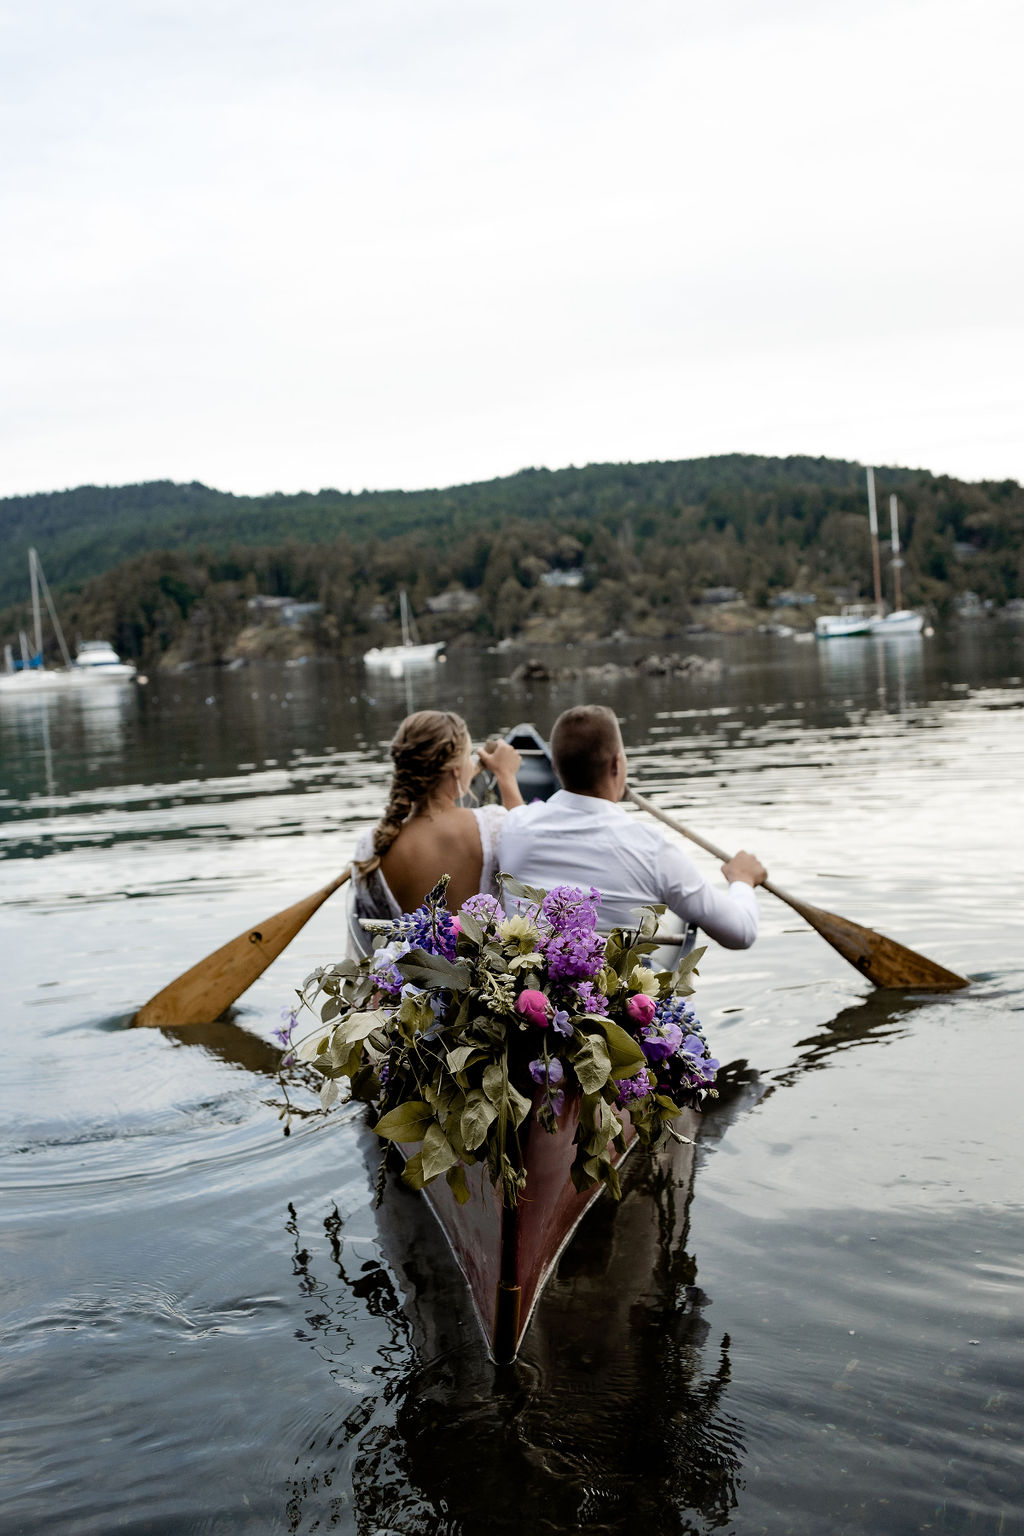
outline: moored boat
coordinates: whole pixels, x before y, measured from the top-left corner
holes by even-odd
[[[393,676],[401,676],[406,669],[435,664],[440,659],[446,641],[421,643],[417,636],[405,589],[400,592],[400,613],[402,629],[402,644],[395,646],[373,647],[363,654],[363,662],[370,670],[384,670]]]
[[[875,600],[873,611],[865,605],[848,605],[837,615],[822,615],[815,620],[815,637],[822,640],[864,635],[885,636],[918,635],[924,630],[924,614],[901,607],[900,573],[903,563],[900,553],[898,521],[898,500],[895,494],[890,495],[890,530],[891,548],[890,571],[893,579],[894,595],[893,609],[887,613],[883,602],[874,470],[869,466],[866,471],[870,537],[871,543]]]
[[[124,681],[134,679],[138,672],[134,664],[123,661],[110,644],[104,640],[82,641],[77,648],[72,670],[72,675],[77,682],[104,681]]]

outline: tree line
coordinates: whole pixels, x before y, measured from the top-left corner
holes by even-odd
[[[320,604],[311,643],[328,652],[394,639],[398,588],[406,587],[426,638],[487,640],[516,635],[546,620],[575,615],[580,638],[626,630],[654,635],[678,633],[694,616],[694,605],[708,588],[734,587],[758,610],[787,590],[815,595],[821,608],[871,590],[864,470],[843,460],[728,457],[638,465],[595,465],[558,471],[528,470],[504,479],[440,491],[300,494],[249,498],[167,482],[111,489],[95,488],[0,501],[0,532],[5,550],[0,636],[12,639],[27,621],[27,548],[38,548],[69,637],[103,635],[125,656],[152,667],[169,653],[194,661],[222,660],[251,618],[247,600],[260,593]],[[1020,595],[1024,561],[1024,491],[1014,482],[968,484],[916,470],[876,470],[884,536],[889,491],[899,496],[905,598],[941,611],[966,589],[998,604]],[[454,612],[429,615],[426,600],[455,588],[477,600]],[[546,584],[556,570],[579,572],[580,587],[569,591]]]

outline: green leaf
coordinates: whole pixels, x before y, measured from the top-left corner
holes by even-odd
[[[466,1105],[460,1118],[460,1133],[467,1151],[475,1151],[483,1144],[489,1128],[497,1117],[497,1110],[481,1089],[473,1089],[468,1096]]]
[[[540,906],[548,893],[543,889],[523,884],[506,873],[498,873],[496,878],[503,895],[507,894],[515,898]]]
[[[351,1014],[335,1029],[332,1055],[340,1047],[349,1047],[353,1044],[367,1039],[376,1029],[385,1027],[388,1021],[388,1016],[381,1008]]]
[[[510,1084],[508,1088],[507,1104],[513,1117],[513,1122],[516,1128],[522,1125],[532,1108],[532,1101],[520,1093]]]
[[[424,1182],[429,1182],[452,1167],[457,1161],[456,1155],[450,1146],[440,1126],[436,1122],[426,1129],[421,1156]]]
[[[493,1062],[485,1068],[482,1077],[482,1086],[485,1094],[492,1104],[499,1104],[503,1093],[505,1084],[505,1074],[501,1064]]]
[[[316,1057],[326,1056],[330,1046],[330,1036],[318,1032],[301,1040],[293,1049],[296,1059],[303,1062],[312,1062]]]
[[[462,933],[468,940],[478,946],[482,944],[484,936],[482,927],[474,916],[463,908],[458,912],[458,919]]]
[[[609,1052],[603,1039],[598,1035],[585,1035],[583,1043],[572,1056],[572,1064],[585,1094],[598,1093],[608,1080],[611,1073],[611,1064]]]
[[[417,1152],[407,1160],[402,1174],[402,1181],[415,1190],[423,1190],[425,1182],[421,1154]]]
[[[434,1121],[433,1111],[424,1101],[410,1100],[397,1106],[384,1115],[374,1128],[375,1132],[384,1139],[406,1143],[413,1143],[423,1140],[428,1128]]]
[[[695,990],[689,980],[691,974],[696,975],[698,962],[702,959],[708,947],[704,945],[696,948],[687,955],[681,958],[672,973],[671,984],[671,991],[685,996],[692,994]]]
[[[460,1163],[456,1163],[446,1174],[446,1181],[459,1205],[465,1204],[470,1198],[470,1192],[467,1182],[464,1168]]]
[[[417,1034],[430,1027],[434,1022],[434,1016],[429,999],[425,994],[417,997],[407,995],[403,998],[398,1011],[398,1020],[404,1031],[406,1038],[412,1041]]]
[[[328,1110],[331,1106],[339,1097],[339,1089],[336,1081],[332,1079],[324,1082],[320,1089],[320,1098],[321,1106],[324,1111]]]
[[[415,948],[394,962],[396,967],[405,980],[421,986],[440,987],[455,991],[465,990],[470,984],[470,969],[463,963],[454,964],[442,956],[431,954],[420,948]]]
[[[485,1054],[479,1047],[470,1045],[461,1045],[447,1052],[447,1064],[450,1071],[454,1074],[462,1072],[473,1060],[482,1058]]]
[[[603,1033],[610,1060],[610,1075],[619,1080],[634,1077],[648,1062],[637,1042],[620,1026],[607,1018],[588,1015],[587,1021],[596,1025]]]

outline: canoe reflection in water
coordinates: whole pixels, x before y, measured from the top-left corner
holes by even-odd
[[[687,1240],[695,1148],[674,1146],[656,1155],[627,1159],[623,1201],[598,1200],[563,1255],[542,1296],[517,1363],[495,1368],[486,1355],[461,1275],[422,1199],[393,1185],[378,1215],[380,1246],[388,1264],[365,1263],[357,1276],[347,1272],[340,1215],[323,1223],[342,1288],[317,1277],[298,1214],[289,1223],[301,1286],[316,1299],[307,1339],[344,1379],[348,1342],[377,1320],[379,1392],[314,1429],[300,1460],[287,1511],[291,1531],[344,1517],[358,1532],[520,1531],[535,1522],[539,1529],[685,1531],[720,1527],[735,1506],[743,1447],[737,1423],[728,1415],[729,1338],[713,1334]],[[362,1375],[351,1386],[368,1393],[364,1345]]]

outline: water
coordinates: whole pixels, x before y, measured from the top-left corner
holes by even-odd
[[[1017,1533],[1024,1529],[1019,1082],[1024,1053],[1024,865],[1019,767],[1024,749],[1024,644],[1015,632],[982,624],[949,639],[802,645],[776,638],[689,643],[728,663],[719,683],[509,685],[510,658],[457,653],[431,680],[366,682],[357,664],[189,673],[99,698],[22,701],[0,707],[0,912],[4,973],[0,1239],[6,1322],[0,1381],[0,1480],[5,1534],[489,1532]],[[753,847],[792,894],[887,933],[973,979],[969,993],[943,997],[875,992],[783,904],[762,898],[762,937],[748,954],[708,953],[698,1004],[716,1054],[733,1063],[728,1092],[706,1120],[695,1172],[668,1154],[632,1167],[621,1206],[600,1202],[561,1261],[514,1368],[490,1366],[457,1273],[421,1202],[399,1186],[373,1211],[374,1139],[353,1107],[280,1136],[271,1032],[306,971],[339,951],[340,911],[329,902],[241,1002],[233,1021],[175,1033],[124,1029],[136,1006],[216,945],[324,883],[343,863],[382,798],[384,742],[409,706],[462,707],[479,736],[529,718],[545,731],[561,707],[593,697],[620,711],[636,785],[716,844]]]

